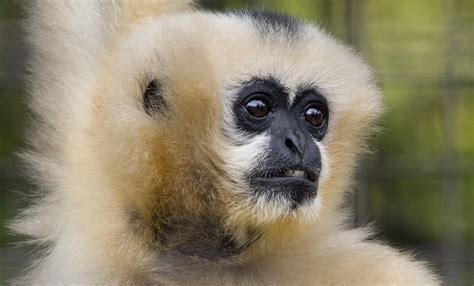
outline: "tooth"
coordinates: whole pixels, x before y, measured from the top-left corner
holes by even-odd
[[[295,176],[300,177],[304,177],[304,171],[295,171]]]
[[[305,172],[304,171],[296,170],[286,170],[285,172],[285,176],[292,177],[303,177],[305,176]]]

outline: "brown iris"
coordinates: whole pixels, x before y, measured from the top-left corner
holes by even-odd
[[[322,110],[316,106],[312,105],[307,108],[305,112],[305,120],[315,127],[320,127],[324,124],[325,120],[324,114]]]
[[[258,118],[262,118],[266,116],[270,111],[270,107],[266,100],[261,98],[256,98],[251,100],[245,104],[245,107],[248,113],[252,116]]]

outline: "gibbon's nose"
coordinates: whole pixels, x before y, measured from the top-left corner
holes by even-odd
[[[303,135],[299,130],[289,129],[288,129],[286,133],[285,140],[285,145],[289,151],[293,154],[298,155],[299,158],[303,157],[306,143]]]

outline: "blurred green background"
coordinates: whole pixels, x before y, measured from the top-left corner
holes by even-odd
[[[216,10],[231,8],[265,8],[284,11],[317,23],[340,39],[357,48],[377,70],[380,86],[384,92],[387,111],[381,123],[383,133],[371,143],[377,152],[364,161],[364,168],[360,168],[357,191],[349,202],[357,215],[353,224],[358,225],[374,220],[382,238],[399,247],[414,249],[419,256],[429,260],[448,285],[474,285],[474,48],[474,1],[470,0],[331,0],[282,0],[266,1],[204,0],[200,3],[205,7]],[[24,46],[19,25],[21,14],[20,1],[2,0],[0,4],[0,285],[17,273],[26,259],[24,251],[12,246],[14,239],[4,227],[6,221],[12,218],[22,204],[21,194],[31,188],[22,176],[22,169],[14,153],[21,150],[25,111],[22,76],[27,50]]]

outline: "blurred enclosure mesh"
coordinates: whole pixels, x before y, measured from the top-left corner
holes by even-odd
[[[398,1],[386,0],[332,0],[216,1],[201,1],[205,7],[218,10],[229,8],[256,7],[283,10],[317,23],[344,41],[356,47],[376,69],[381,88],[384,92],[387,111],[381,122],[382,132],[371,144],[376,153],[364,161],[358,175],[359,183],[352,201],[357,218],[354,224],[362,224],[370,220],[375,220],[381,236],[397,246],[415,248],[417,253],[429,260],[450,285],[472,285],[474,278],[474,98],[473,90],[474,76],[474,0],[402,0]],[[21,78],[26,53],[19,28],[20,3],[12,0],[0,1],[0,274],[0,283],[16,272],[24,257],[22,253],[9,247],[14,238],[10,237],[3,226],[20,204],[18,192],[28,189],[14,154],[22,145],[21,140],[25,111],[23,86]]]

